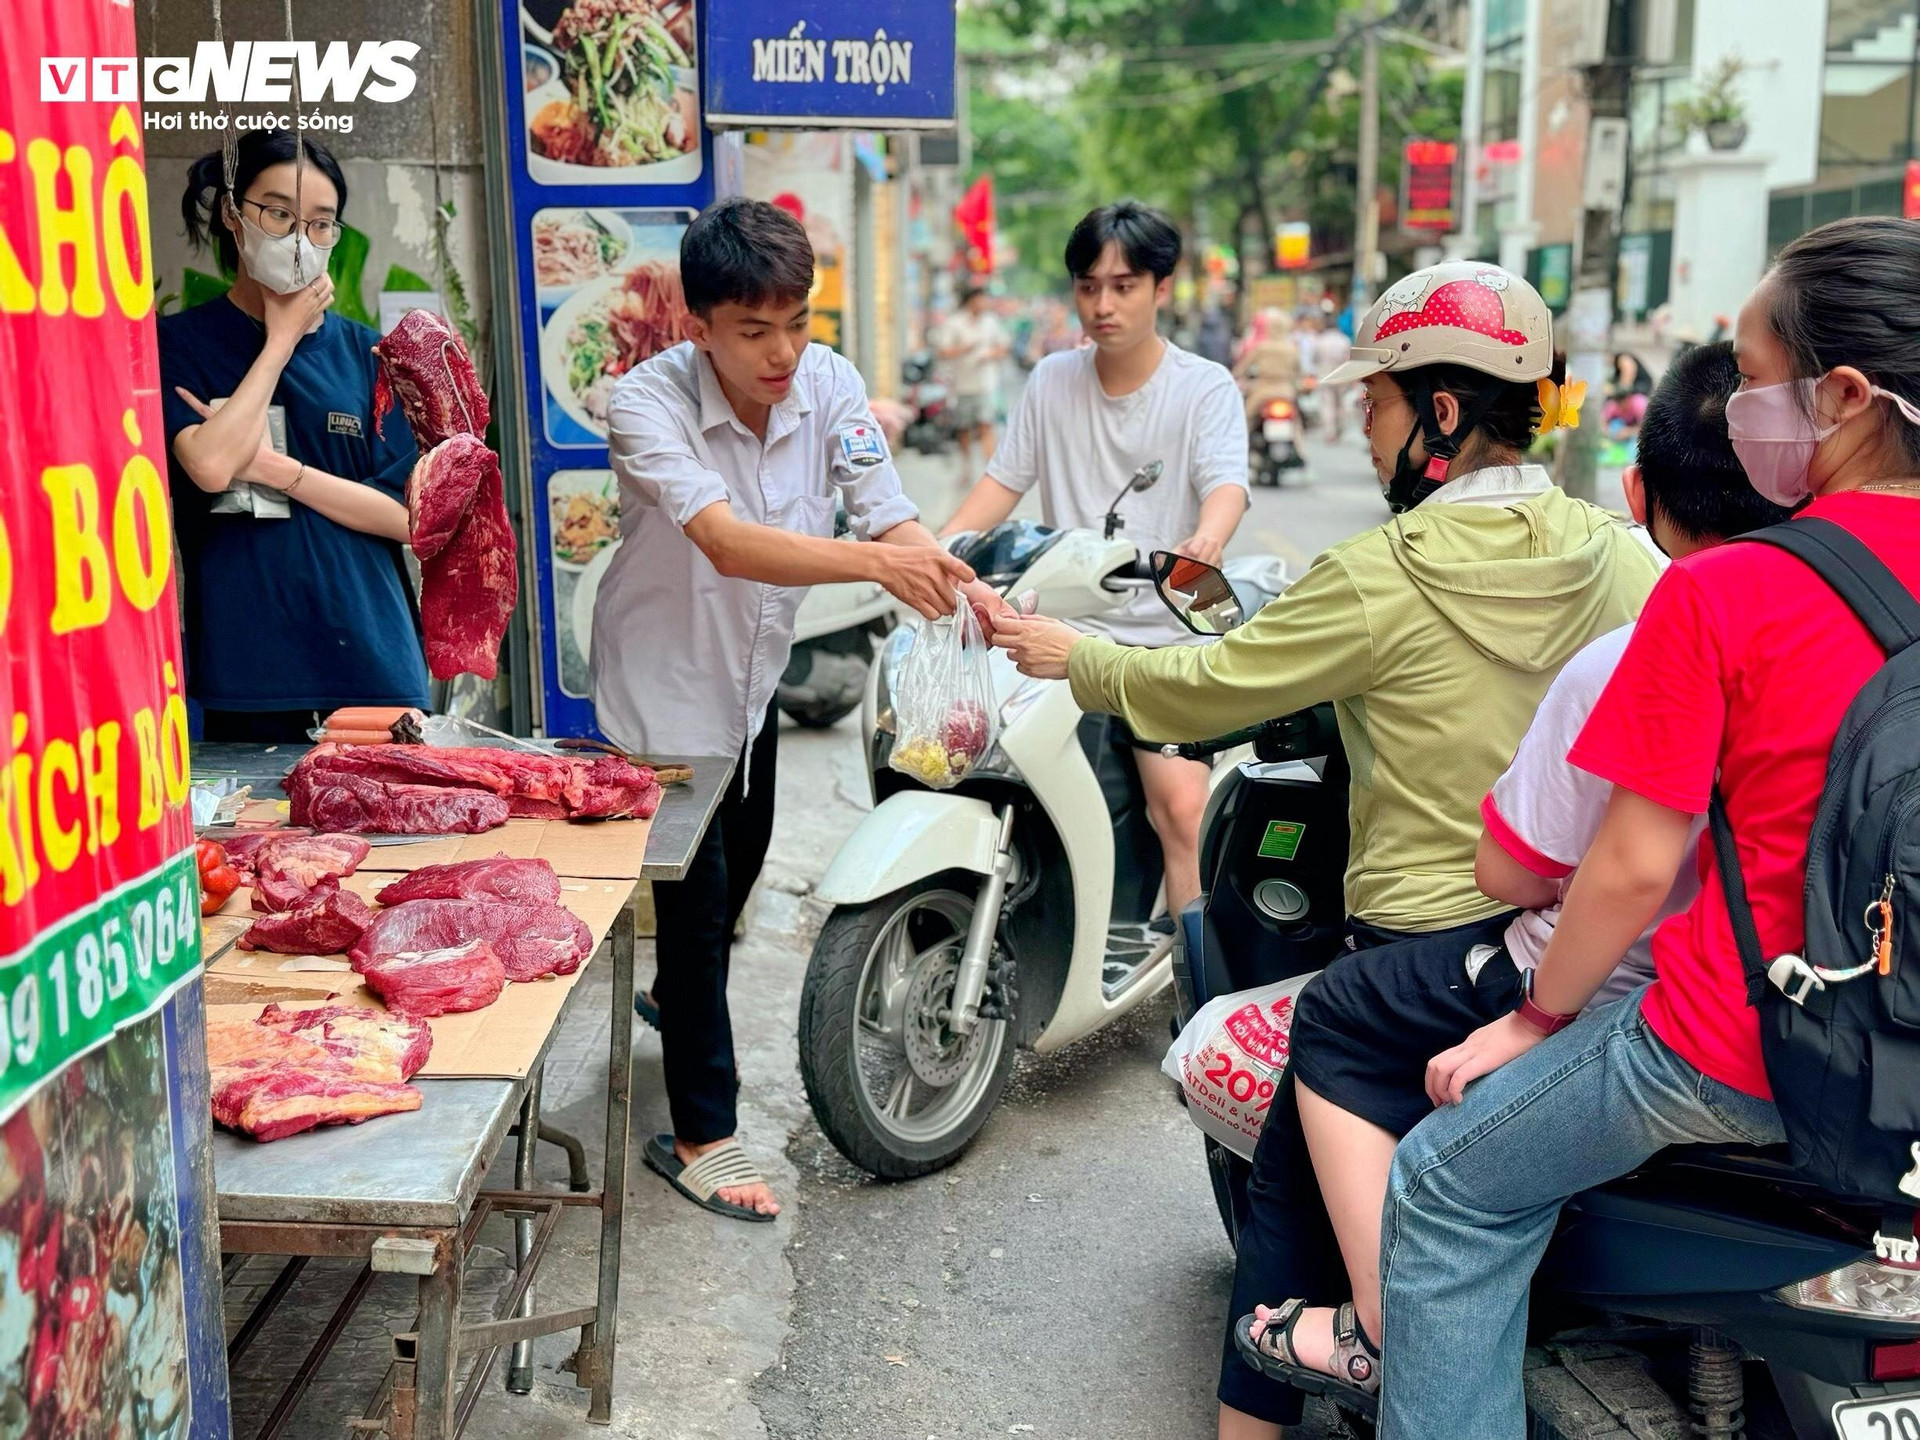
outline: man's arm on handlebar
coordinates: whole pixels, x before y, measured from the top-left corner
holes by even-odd
[[[982,531],[990,529],[1008,519],[1021,499],[1021,493],[1002,484],[989,476],[982,476],[956,511],[939,532],[942,537],[969,531]]]
[[[1337,558],[1325,558],[1277,600],[1266,605],[1251,621],[1212,644],[1155,648],[1123,646],[1092,636],[1073,644],[1067,661],[1074,697],[1083,709],[1119,714],[1136,734],[1166,742],[1208,739],[1322,702],[1361,694],[1372,686],[1374,657],[1364,609],[1346,569]]]

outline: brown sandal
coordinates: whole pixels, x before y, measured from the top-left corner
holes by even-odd
[[[1258,1340],[1251,1335],[1257,1316],[1242,1316],[1235,1325],[1235,1343],[1246,1361],[1269,1378],[1307,1393],[1325,1397],[1368,1418],[1376,1417],[1381,1379],[1381,1353],[1360,1328],[1352,1302],[1341,1304],[1334,1312],[1333,1322],[1335,1374],[1302,1364],[1291,1342],[1295,1327],[1308,1306],[1304,1299],[1290,1299],[1273,1312]]]

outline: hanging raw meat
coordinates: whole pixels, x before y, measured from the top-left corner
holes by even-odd
[[[575,971],[591,952],[591,933],[580,919],[557,904],[532,904],[487,900],[417,899],[382,908],[348,955],[353,968],[366,974],[383,956],[462,945],[474,939],[486,939],[497,952],[508,979],[524,983],[551,974],[566,975]]]
[[[287,912],[262,915],[236,943],[245,950],[264,950],[291,955],[326,955],[344,953],[360,941],[361,935],[373,919],[373,912],[357,894],[339,889],[338,879],[328,878],[315,887],[306,902]]]
[[[491,858],[422,867],[382,888],[377,897],[384,906],[417,899],[486,899],[557,904],[561,894],[560,881],[551,863],[542,859],[513,859],[501,853]]]
[[[495,675],[500,644],[518,595],[517,552],[497,456],[477,437],[459,433],[426,452],[416,465],[407,487],[411,544],[422,565],[421,614],[429,669],[440,679],[468,672],[490,680]]]
[[[485,939],[477,938],[442,948],[382,952],[369,957],[361,970],[368,987],[394,1012],[409,1017],[429,1017],[442,1014],[477,1010],[494,1003],[508,979],[497,949]]]
[[[383,429],[384,420],[397,397],[423,454],[455,434],[484,435],[489,421],[489,406],[469,354],[459,334],[439,315],[418,307],[405,313],[393,329],[372,348],[380,361],[375,393],[376,429]]]

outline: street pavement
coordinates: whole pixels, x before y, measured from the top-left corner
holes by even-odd
[[[680,1199],[639,1162],[644,1136],[667,1129],[657,1034],[637,1031],[633,1128],[612,1435],[646,1440],[885,1440],[1030,1435],[1039,1440],[1169,1440],[1213,1434],[1212,1390],[1232,1261],[1205,1178],[1200,1139],[1158,1069],[1172,1012],[1165,997],[1056,1057],[1022,1056],[998,1112],[967,1156],[947,1171],[904,1185],[877,1184],[853,1169],[826,1142],[808,1112],[796,1065],[795,1026],[802,977],[823,909],[809,894],[869,804],[855,717],[828,731],[782,730],[776,827],[767,873],[736,954],[730,990],[742,1084],[741,1137],[788,1207],[774,1225],[748,1225],[711,1216]],[[1315,442],[1305,478],[1258,492],[1229,553],[1277,552],[1299,568],[1322,548],[1386,516],[1362,449],[1351,439],[1341,447]],[[364,1405],[412,1311],[411,1282],[381,1275],[284,1433],[292,1440],[334,1440]],[[310,1264],[259,1341],[234,1367],[234,1435],[254,1435],[358,1268],[343,1261]],[[547,1068],[546,1117],[584,1139],[597,1174],[603,1134],[608,974],[595,964],[555,1042]],[[506,1396],[495,1373],[466,1433],[473,1440],[591,1440],[584,1396],[567,1372],[570,1338],[537,1342],[532,1395]],[[568,1212],[540,1274],[542,1305],[585,1304],[593,1288],[597,1224],[587,1211]],[[496,1219],[481,1229],[464,1299],[469,1321],[481,1320],[508,1280],[509,1231]],[[903,461],[904,480],[931,520],[944,518],[960,495],[952,455]],[[254,1259],[227,1286],[230,1333],[278,1268]],[[564,1184],[562,1157],[541,1147],[540,1183]],[[487,1183],[511,1185],[510,1148]],[[652,943],[642,942],[639,973],[652,975]]]

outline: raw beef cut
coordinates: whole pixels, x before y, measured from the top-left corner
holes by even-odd
[[[372,348],[380,362],[375,389],[376,432],[383,433],[384,420],[397,397],[423,454],[456,434],[483,435],[489,422],[489,404],[463,340],[443,317],[419,307],[405,313],[390,332]]]
[[[362,971],[369,988],[395,1013],[415,1018],[482,1009],[498,998],[507,979],[500,955],[488,940],[476,938],[457,945],[440,948],[382,952],[369,958]]]
[[[270,1004],[257,1021],[210,1021],[206,1026],[212,1115],[216,1122],[265,1143],[323,1124],[358,1123],[374,1116],[419,1109],[422,1093],[401,1082],[425,1062],[432,1036],[422,1023],[368,1009],[332,1006],[306,1011],[284,1011]]]
[[[480,833],[506,823],[510,807],[504,798],[475,789],[381,782],[354,774],[316,768],[303,775],[298,766],[288,782],[291,815],[332,830],[398,834]]]
[[[424,1097],[411,1085],[370,1081],[347,1072],[283,1066],[259,1068],[232,1067],[213,1076],[210,1110],[216,1123],[266,1143],[325,1124],[357,1124],[380,1115],[418,1110]]]
[[[417,899],[489,899],[554,904],[560,900],[561,884],[551,864],[543,859],[512,859],[501,853],[491,858],[422,867],[383,888],[377,897],[384,906]]]
[[[421,564],[421,617],[429,669],[440,679],[470,672],[484,679],[494,678],[500,645],[519,592],[516,543],[506,505],[498,457],[473,435],[455,435],[421,456],[408,483],[410,539]]]
[[[304,821],[314,812],[310,796],[319,788],[345,785],[350,778],[390,785],[433,786],[483,791],[507,800],[511,815],[542,819],[649,817],[657,810],[661,791],[652,769],[609,755],[592,759],[489,747],[440,747],[398,744],[345,747],[322,744],[301,758],[284,783],[292,799],[291,814]]]
[[[236,942],[241,949],[266,950],[288,955],[326,955],[344,953],[358,943],[374,914],[357,894],[339,889],[337,879],[329,878],[316,887],[307,901],[291,911],[264,915]]]
[[[336,1068],[338,1059],[322,1045],[277,1029],[266,1028],[252,1020],[210,1020],[205,1025],[209,1069],[217,1078],[221,1072],[235,1068],[257,1069],[283,1065],[324,1069]]]
[[[301,827],[284,827],[271,830],[251,831],[221,842],[230,864],[240,871],[244,879],[251,880],[256,868],[259,854],[266,847],[282,840],[306,836],[311,832]]]
[[[351,834],[323,834],[278,838],[258,849],[253,858],[255,875],[251,908],[258,912],[275,913],[293,909],[305,901],[320,882],[330,878],[341,878],[352,873],[371,850],[368,842]]]
[[[314,1047],[361,1079],[398,1083],[407,1080],[426,1063],[432,1048],[432,1031],[418,1020],[361,1006],[327,1005],[285,1010],[277,1004],[268,1004],[253,1026],[271,1030],[293,1043]]]
[[[575,971],[591,952],[591,933],[583,922],[559,905],[482,900],[418,899],[382,908],[348,956],[354,969],[365,973],[380,956],[457,946],[474,939],[487,939],[497,952],[508,979],[523,983],[551,974],[566,975]]]

